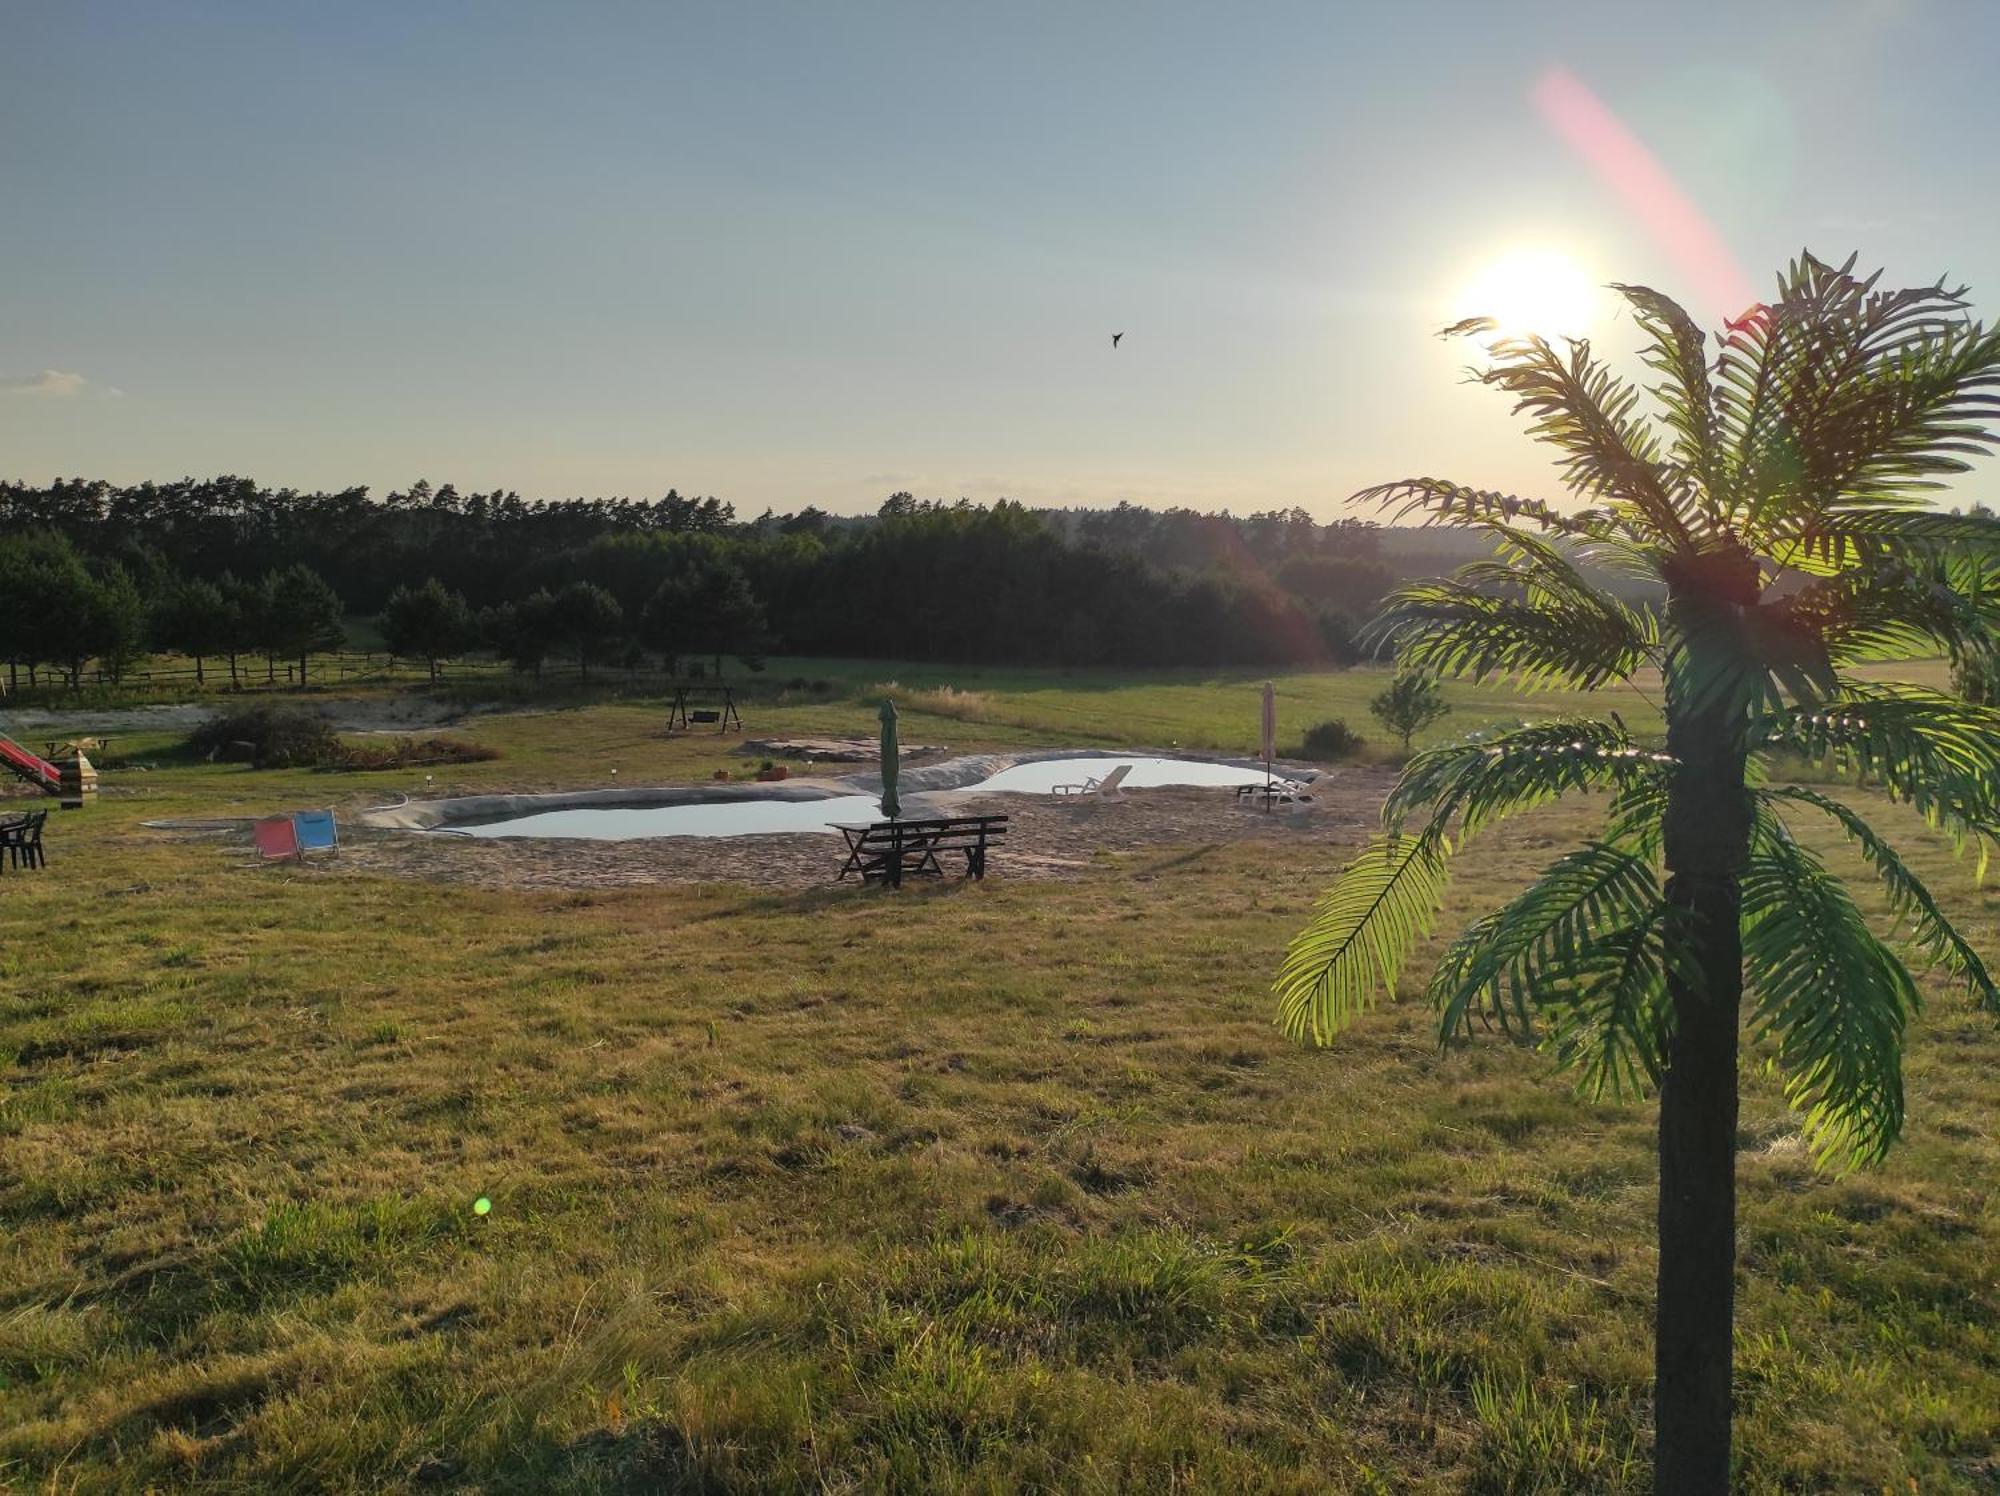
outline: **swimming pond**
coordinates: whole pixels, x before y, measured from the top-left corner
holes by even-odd
[[[1183,786],[1222,787],[1264,783],[1263,768],[1249,769],[1224,763],[1178,758],[1106,754],[1035,760],[1014,764],[967,788],[986,792],[1051,793],[1058,786],[1080,785],[1092,778],[1103,778],[1120,764],[1130,766],[1122,788],[1149,788]]]
[[[614,806],[559,809],[482,824],[463,823],[444,828],[448,833],[483,838],[531,837],[599,840],[621,840],[674,836],[715,837],[767,834],[831,832],[837,824],[881,820],[879,797],[850,795],[807,800],[746,799],[662,806]]]
[[[723,837],[774,834],[831,833],[839,825],[881,820],[879,796],[852,793],[813,799],[741,798],[655,806],[625,804],[560,808],[484,822],[461,821],[439,828],[443,833],[484,839],[539,838],[617,841],[661,837]],[[1050,794],[1054,789],[1104,777],[1121,764],[1129,766],[1125,788],[1184,786],[1219,787],[1263,783],[1265,771],[1205,761],[1142,755],[1085,755],[1015,763],[976,781],[958,785],[930,784],[921,794],[994,793]],[[925,807],[916,789],[905,789],[905,816],[950,813],[944,806]]]

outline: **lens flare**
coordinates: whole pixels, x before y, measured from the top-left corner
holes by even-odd
[[[1716,227],[1640,139],[1575,75],[1558,65],[1547,70],[1533,88],[1533,102],[1544,120],[1618,197],[1687,280],[1699,302],[1698,321],[1703,313],[1737,318],[1757,301],[1750,283]]]

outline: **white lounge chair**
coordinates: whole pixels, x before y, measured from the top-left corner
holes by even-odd
[[[1307,785],[1290,779],[1274,777],[1268,784],[1256,783],[1237,786],[1236,793],[1238,801],[1247,799],[1270,806],[1276,804],[1298,804],[1311,801],[1313,797]]]
[[[1052,794],[1058,797],[1071,796],[1092,796],[1107,801],[1121,801],[1124,797],[1120,787],[1133,768],[1131,764],[1120,764],[1100,778],[1091,777],[1078,784],[1061,784],[1052,786]]]

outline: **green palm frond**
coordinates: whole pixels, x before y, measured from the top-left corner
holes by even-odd
[[[1280,1003],[1280,1024],[1288,1034],[1323,1045],[1382,995],[1393,995],[1404,962],[1413,946],[1432,929],[1448,879],[1449,843],[1440,835],[1386,835],[1378,838],[1346,868],[1316,908],[1309,923],[1291,943],[1275,984]]]
[[[1588,719],[1562,718],[1477,732],[1451,743],[1428,749],[1413,757],[1384,803],[1384,824],[1395,828],[1419,811],[1429,811],[1431,826],[1442,827],[1455,821],[1461,840],[1501,817],[1540,806],[1574,790],[1607,786],[1621,788],[1664,777],[1672,761],[1665,754],[1638,746],[1619,724]]]
[[[1570,515],[1556,510],[1545,501],[1472,488],[1441,479],[1416,477],[1363,489],[1352,496],[1354,504],[1371,503],[1391,512],[1392,522],[1422,512],[1429,523],[1489,528],[1496,522],[1510,525],[1531,524],[1545,531],[1580,537],[1596,537],[1608,532],[1608,516],[1590,511]]]
[[[2000,709],[1971,705],[1944,694],[1914,687],[1850,684],[1843,700],[1821,707],[1789,707],[1765,715],[1758,724],[1761,747],[1788,749],[1879,782],[1893,798],[1905,801],[1962,847],[1969,838],[1979,843],[1982,875],[1989,843],[2000,839]]]
[[[1659,1082],[1673,1025],[1672,1006],[1665,975],[1671,954],[1665,931],[1674,911],[1661,904],[1633,922],[1597,932],[1578,952],[1571,984],[1543,1006],[1552,1019],[1546,1047],[1552,1050],[1560,1068],[1577,1071],[1578,1090],[1590,1098],[1634,1099]]]
[[[1771,558],[1780,565],[1815,575],[1831,575],[1872,559],[1914,555],[2000,557],[2000,518],[1981,514],[1957,514],[1896,508],[1841,506],[1810,513],[1766,542]]]
[[[1942,326],[1922,342],[1879,355],[1866,377],[1835,385],[1817,415],[1823,429],[1812,432],[1810,475],[1820,494],[1835,493],[1876,503],[1921,503],[1924,492],[1942,487],[1945,478],[1971,469],[1969,458],[1987,455],[1993,443],[1986,424],[2000,416],[2000,332],[1969,322]]]
[[[1608,529],[1603,535],[1579,538],[1565,537],[1560,545],[1543,536],[1512,525],[1489,522],[1482,526],[1493,535],[1497,556],[1536,599],[1545,597],[1579,601],[1587,598],[1600,603],[1618,603],[1585,577],[1576,564],[1577,557],[1657,583],[1658,573],[1651,554]]]
[[[1605,934],[1648,924],[1662,902],[1653,857],[1606,841],[1593,841],[1555,861],[1530,887],[1503,908],[1477,922],[1446,950],[1427,993],[1439,1012],[1442,1034],[1447,1039],[1466,1030],[1475,1015],[1489,1013],[1509,1031],[1526,1038],[1535,1032],[1538,1012],[1552,1012],[1559,1049],[1566,1043],[1595,1083],[1608,1079],[1614,1088],[1631,1062],[1650,1072],[1657,1069],[1657,1052],[1646,1037],[1653,1029],[1639,1014],[1634,975],[1625,975],[1624,986],[1604,990]],[[1583,994],[1601,991],[1613,1001],[1583,1026],[1622,1052],[1626,1057],[1586,1056],[1574,1010],[1597,1002]]]
[[[1853,259],[1835,270],[1807,254],[1794,262],[1780,279],[1775,301],[1754,308],[1730,325],[1715,364],[1715,388],[1723,458],[1730,465],[1738,522],[1763,530],[1762,512],[1801,490],[1806,464],[1797,416],[1803,393],[1818,386],[1821,353],[1853,368],[1853,359],[1833,351],[1842,322],[1852,325],[1872,283],[1859,282],[1850,275]]]
[[[1759,669],[1753,704],[1777,705],[1781,692],[1800,703],[1820,702],[1839,693],[1842,684],[1826,631],[1817,620],[1798,614],[1783,599],[1743,609],[1742,622],[1746,653]]]
[[[1651,341],[1641,355],[1645,365],[1661,376],[1663,382],[1651,389],[1674,436],[1671,450],[1673,465],[1697,485],[1704,519],[1709,530],[1720,530],[1727,499],[1726,476],[1721,466],[1717,416],[1710,379],[1706,335],[1685,310],[1669,298],[1646,286],[1613,284],[1634,308],[1635,321]]]
[[[1666,634],[1662,672],[1670,717],[1679,714],[1740,722],[1752,711],[1781,709],[1786,689],[1805,701],[1818,701],[1840,686],[1829,653],[1816,635],[1768,605],[1695,595],[1674,601]]]
[[[1911,943],[1924,953],[1933,965],[1941,966],[1962,981],[1982,1006],[2000,1015],[2000,993],[1984,963],[1941,910],[1926,886],[1860,815],[1843,803],[1799,785],[1760,792],[1767,804],[1785,800],[1815,808],[1837,821],[1878,875],[1893,911],[1909,926]]]
[[[1773,1039],[1788,1098],[1804,1115],[1808,1142],[1821,1166],[1852,1166],[1879,1160],[1900,1132],[1904,1111],[1900,1064],[1904,1028],[1920,1004],[1915,985],[1894,952],[1874,936],[1840,883],[1765,810],[1758,823],[1742,884],[1744,973],[1755,1004],[1751,1020],[1760,1037]]]
[[[1781,280],[1777,300],[1732,325],[1716,364],[1717,406],[1728,441],[1742,520],[1749,533],[1773,534],[1841,499],[1914,506],[1943,476],[1966,469],[1965,457],[1988,450],[1987,422],[2000,413],[2000,337],[1967,320],[1963,291],[1934,286],[1879,292],[1878,276],[1854,277],[1852,260],[1833,268],[1805,254]]]
[[[1820,577],[1764,608],[1821,641],[1830,659],[1841,662],[1950,652],[1987,643],[2000,626],[2000,560],[1964,553],[1954,555],[1870,556],[1833,575]]]
[[[1481,681],[1507,678],[1531,689],[1550,687],[1592,689],[1608,680],[1627,678],[1646,661],[1654,636],[1647,618],[1607,597],[1571,598],[1540,592],[1496,563],[1492,577],[1486,567],[1468,567],[1450,581],[1408,584],[1391,593],[1363,640],[1392,643],[1403,666],[1437,675]]]
[[[1667,756],[1639,747],[1617,725],[1585,720],[1561,720],[1481,733],[1414,758],[1384,806],[1386,833],[1344,870],[1289,950],[1276,982],[1285,1031],[1324,1044],[1379,994],[1392,992],[1409,949],[1431,929],[1448,877],[1447,861],[1455,847],[1446,832],[1454,828],[1461,840],[1496,819],[1549,801],[1572,789],[1602,785],[1622,789],[1665,779]],[[1400,826],[1413,812],[1428,809],[1431,819],[1421,834],[1405,834]]]
[[[1672,768],[1670,760],[1658,774],[1637,778],[1615,791],[1607,808],[1602,838],[1643,855],[1653,857],[1660,853],[1664,838],[1664,819],[1668,802]]]
[[[1570,340],[1566,358],[1542,338],[1530,337],[1501,341],[1492,347],[1490,365],[1470,372],[1480,382],[1515,396],[1514,412],[1528,416],[1530,434],[1559,450],[1558,466],[1568,487],[1581,496],[1601,502],[1635,529],[1675,549],[1691,548],[1690,505],[1671,485],[1673,475],[1662,462],[1658,443],[1637,411],[1641,391],[1612,374],[1592,353],[1587,340]]]

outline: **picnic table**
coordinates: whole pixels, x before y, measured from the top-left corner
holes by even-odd
[[[105,735],[62,740],[58,739],[45,740],[46,758],[52,762],[73,750],[89,753],[108,753],[111,736]]]
[[[966,876],[983,880],[988,847],[1004,838],[1008,817],[1004,815],[977,815],[835,825],[846,841],[848,855],[836,881],[857,872],[865,882],[880,881],[899,887],[905,874],[944,876],[939,854],[953,852],[965,854]]]

